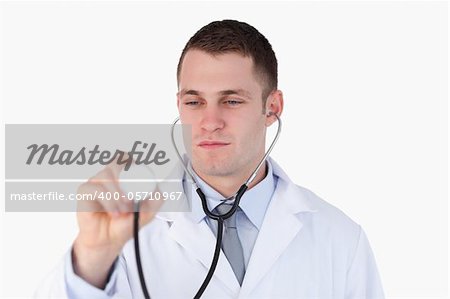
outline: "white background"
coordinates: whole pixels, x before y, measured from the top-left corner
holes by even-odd
[[[202,26],[216,19],[233,18],[248,22],[261,31],[271,42],[279,60],[279,87],[285,94],[284,130],[273,155],[296,183],[310,189],[340,209],[364,227],[374,250],[387,297],[446,297],[448,282],[448,189],[447,157],[448,75],[448,10],[446,2],[260,2],[200,3],[85,2],[2,2],[1,125],[8,123],[169,123],[176,115],[176,67],[182,48],[192,34]],[[1,207],[1,297],[30,297],[40,281],[56,264],[68,249],[77,232],[75,213],[6,213]],[[1,156],[4,156],[4,131],[1,130]]]

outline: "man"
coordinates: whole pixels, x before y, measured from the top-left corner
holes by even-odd
[[[242,199],[234,222],[239,240],[228,253],[225,243],[214,275],[202,298],[384,298],[374,258],[363,230],[343,213],[304,188],[294,185],[274,161],[270,158],[258,172]],[[281,115],[283,108],[283,95],[277,88],[277,61],[271,46],[265,37],[249,24],[231,20],[210,23],[201,29],[190,39],[182,53],[178,67],[178,84],[177,103],[182,123],[192,125],[192,159],[189,166],[194,173],[195,179],[205,194],[211,209],[217,208],[223,199],[233,195],[252,173],[264,155],[266,128],[276,121],[274,114]],[[107,213],[78,213],[79,234],[62,264],[43,285],[38,294],[44,296],[79,298],[141,298],[142,292],[136,267],[132,237],[132,213],[127,212],[127,206],[104,207]],[[192,200],[192,213],[142,213],[141,254],[146,282],[151,298],[193,298],[205,277],[211,264],[215,243],[216,223],[205,216],[198,197],[185,178],[183,186],[187,197]],[[79,188],[79,193],[93,193],[97,190],[120,191],[115,181],[121,169],[111,165]]]

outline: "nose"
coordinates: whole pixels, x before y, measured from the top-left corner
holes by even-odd
[[[203,110],[203,112],[201,116],[200,125],[201,129],[208,132],[214,132],[214,131],[222,129],[224,126],[224,121],[220,111],[217,107],[211,107],[211,106]]]

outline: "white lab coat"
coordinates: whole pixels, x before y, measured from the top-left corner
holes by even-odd
[[[384,298],[383,292],[374,257],[365,234],[361,227],[336,208],[327,203],[309,190],[293,184],[279,166],[272,160],[274,174],[279,177],[277,186],[267,211],[250,259],[242,286],[240,286],[223,252],[221,252],[216,271],[202,298],[321,298]],[[190,213],[171,212],[161,212],[153,221],[140,231],[141,254],[144,273],[151,298],[193,298],[204,279],[211,263],[215,242],[214,235],[204,220],[196,224],[190,217]],[[113,298],[143,298],[136,265],[132,239],[125,246],[105,292],[90,292],[85,298],[105,298],[107,293]],[[64,273],[70,259],[66,258],[42,284],[35,296],[46,298],[67,298]]]

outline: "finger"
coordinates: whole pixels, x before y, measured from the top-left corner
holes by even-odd
[[[120,187],[118,179],[110,168],[107,167],[100,172],[99,172],[96,178],[98,181],[106,191],[111,199],[111,203],[107,202],[107,204],[112,204],[117,210],[117,212],[125,213],[128,212],[132,212],[132,204],[127,198],[125,193]]]
[[[120,212],[125,213],[129,212],[133,212],[133,202],[127,198],[127,195],[120,185],[120,176],[123,171],[125,167],[130,166],[133,162],[128,153],[121,151],[119,156],[118,156],[105,168],[103,173],[104,177],[103,183],[105,188],[111,192],[117,193],[116,199],[118,204],[117,206]]]
[[[99,191],[99,188],[94,184],[88,181],[80,185],[77,190],[77,212],[98,212],[104,210],[99,202],[95,200],[95,198]]]
[[[118,151],[119,153],[112,162],[107,165],[107,166],[111,171],[114,177],[117,179],[120,177],[120,174],[123,169],[128,166],[129,167],[133,162],[132,158],[126,152],[122,151]]]
[[[94,177],[88,181],[84,188],[92,196],[93,200],[97,205],[96,206],[97,209],[96,212],[106,212],[112,216],[118,216],[119,212],[118,203],[113,199],[112,194],[105,186],[103,183],[104,179],[99,179],[99,177]]]

